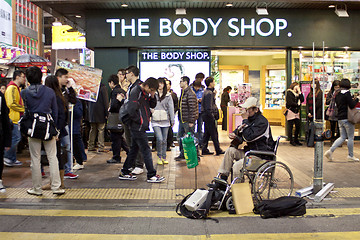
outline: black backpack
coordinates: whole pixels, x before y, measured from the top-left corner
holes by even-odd
[[[298,197],[290,196],[286,196],[271,200],[264,200],[255,206],[254,210],[253,210],[255,214],[260,214],[261,218],[265,219],[268,218],[275,218],[283,216],[301,216],[305,214],[306,214],[306,205],[307,201],[304,199]]]
[[[213,218],[208,217],[212,203],[212,199],[214,192],[214,190],[209,189],[209,192],[207,196],[206,200],[200,208],[195,211],[190,211],[186,208],[184,204],[186,201],[195,191],[188,195],[178,204],[176,208],[176,212],[178,215],[193,219],[209,219],[213,220],[218,223],[218,220]]]

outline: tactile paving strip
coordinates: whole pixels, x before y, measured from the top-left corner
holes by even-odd
[[[102,188],[94,188],[66,189],[66,194],[58,196],[54,194],[50,191],[43,191],[43,196],[37,196],[31,195],[26,192],[27,188],[7,188],[5,194],[0,194],[0,198],[20,198],[29,199],[33,198],[54,199],[126,199],[149,200],[155,199],[168,200],[181,200],[185,196],[192,192],[194,189],[145,189],[111,188],[106,189]]]
[[[7,188],[5,193],[0,195],[0,199],[8,198],[13,199],[30,199],[34,198],[53,199],[123,199],[151,200],[155,199],[166,200],[181,200],[185,196],[192,192],[194,189],[145,189],[111,188],[106,189],[102,188],[80,188],[66,189],[66,194],[58,196],[54,194],[50,191],[43,191],[43,196],[38,196],[30,195],[26,192],[27,188]],[[334,191],[329,194],[328,197],[333,198],[356,198],[360,197],[360,188],[335,188]]]

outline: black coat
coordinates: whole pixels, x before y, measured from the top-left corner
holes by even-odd
[[[227,92],[223,92],[221,96],[221,101],[220,106],[223,107],[227,107],[228,103],[229,101],[230,103],[230,96],[228,92],[226,91]]]
[[[127,103],[127,110],[130,116],[131,120],[130,128],[137,131],[145,131],[149,130],[149,124],[151,115],[150,108],[155,108],[157,103],[156,97],[152,98],[146,92],[141,89],[140,85],[136,85],[131,91],[130,93],[129,100]]]
[[[337,114],[337,118],[338,120],[342,120],[347,119],[348,107],[351,109],[353,109],[356,105],[359,99],[353,100],[351,94],[350,95],[350,90],[345,90],[343,89],[336,95],[335,100],[338,111]]]
[[[286,93],[286,108],[290,110],[295,113],[298,113],[300,110],[300,106],[299,101],[300,99],[300,103],[304,102],[304,98],[303,94],[300,94],[296,96],[291,89],[288,89]]]
[[[214,89],[212,88],[208,88],[204,91],[201,103],[201,114],[203,114],[203,118],[207,118],[210,120],[218,120],[219,118],[219,114],[218,109],[215,103],[215,98]]]
[[[1,107],[1,112],[0,119],[1,117],[0,136],[0,147],[2,148],[7,147],[11,147],[12,136],[11,125],[9,117],[9,110],[6,104],[5,98],[3,94],[0,91],[0,98],[1,102],[0,109]],[[0,150],[1,151],[3,151],[3,149]]]
[[[123,102],[122,100],[121,102],[117,100],[117,95],[120,94],[124,94],[122,95],[126,96],[126,92],[119,86],[121,85],[116,85],[114,89],[111,91],[110,102],[110,107],[109,112],[114,113],[119,113],[120,107],[122,106]]]
[[[317,120],[321,120],[323,116],[322,105],[322,98],[323,94],[321,90],[316,96],[315,94],[315,106],[316,118]],[[310,111],[310,107],[309,102],[313,102],[312,101],[308,101],[313,98],[313,95],[309,93],[306,99],[306,111],[307,117],[308,119],[308,114],[314,115],[313,112],[314,111]]]
[[[109,102],[107,89],[105,85],[104,84],[100,84],[99,94],[97,100],[97,102],[90,102],[89,105],[89,122],[92,123],[106,123],[106,120],[108,116],[108,110]]]
[[[68,135],[68,133],[66,130],[65,126],[67,125],[67,120],[66,122],[67,117],[65,111],[66,113],[66,107],[65,109],[64,103],[60,97],[58,96],[56,96],[56,98],[58,109],[58,117],[56,122],[56,126],[59,131],[60,129],[60,133],[59,138],[61,138]]]

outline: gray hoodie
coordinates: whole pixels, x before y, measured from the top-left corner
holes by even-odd
[[[154,107],[154,111],[160,110],[164,110],[167,112],[168,116],[168,120],[164,121],[155,121],[153,118],[151,119],[152,127],[157,126],[164,127],[168,127],[174,124],[174,109],[173,100],[171,96],[171,93],[167,93],[164,99],[161,102],[158,93],[156,93],[157,104],[155,108]]]

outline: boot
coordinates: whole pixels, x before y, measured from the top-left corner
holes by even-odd
[[[64,180],[64,176],[65,172],[64,171],[66,170],[62,169],[64,170],[59,170],[60,176],[61,184],[60,188],[65,189]]]

